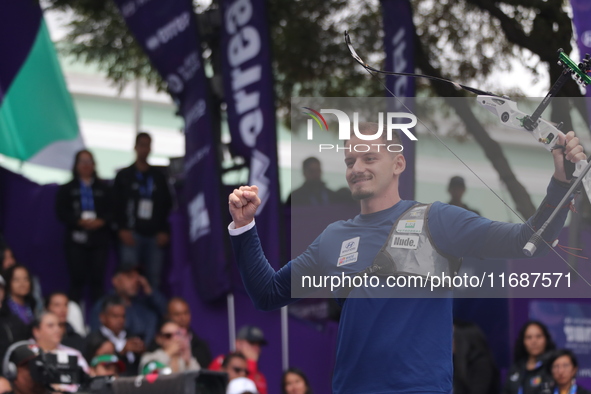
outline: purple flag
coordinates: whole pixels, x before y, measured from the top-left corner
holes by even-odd
[[[590,53],[591,55],[591,1],[587,0],[571,0],[571,4],[573,11],[573,21],[575,26],[577,37],[577,42],[581,59],[584,59],[585,54]],[[588,116],[591,123],[591,86],[588,86],[586,90]]]
[[[217,145],[212,126],[212,120],[208,103],[209,95],[208,84],[202,61],[200,40],[191,0],[150,1],[140,0],[115,0],[129,28],[159,73],[167,82],[169,92],[177,103],[185,122],[186,151],[185,158],[185,200],[182,204],[187,210],[189,225],[189,258],[193,266],[197,291],[205,300],[213,300],[226,293],[230,288],[230,280],[225,268],[227,263],[225,242],[226,232],[221,204],[221,184]]]
[[[249,166],[249,184],[257,185],[262,203],[257,212],[256,220],[257,228],[266,256],[274,267],[279,268],[280,248],[280,204],[277,155],[276,125],[270,45],[265,0],[221,0],[222,18],[222,29],[221,50],[222,54],[225,97],[229,127],[232,139],[231,148],[234,153],[244,157]]]
[[[383,16],[384,34],[384,46],[386,54],[385,70],[397,72],[414,73],[414,37],[415,33],[412,15],[412,8],[409,0],[381,0]],[[387,90],[386,95],[390,97],[394,93],[395,97],[389,104],[388,110],[394,112],[405,112],[414,111],[415,82],[413,78],[401,76],[386,76],[386,82]],[[414,199],[415,191],[415,143],[402,136],[403,150],[407,165],[405,170],[400,178],[400,194],[403,199]]]

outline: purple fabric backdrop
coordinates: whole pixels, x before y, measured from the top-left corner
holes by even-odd
[[[588,0],[571,0],[571,5],[573,9],[573,22],[576,30],[577,38],[577,42],[581,60],[587,53],[591,54],[591,2]],[[591,86],[588,86],[586,91],[588,116],[591,123]]]

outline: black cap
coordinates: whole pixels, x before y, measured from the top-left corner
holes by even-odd
[[[13,350],[10,356],[10,361],[17,366],[19,366],[33,359],[38,356],[38,348],[36,345],[28,344],[24,344],[20,346]]]
[[[450,189],[453,187],[458,187],[465,188],[465,182],[463,177],[459,176],[455,176],[450,179],[449,186],[448,188]]]
[[[244,326],[237,332],[237,339],[241,339],[253,343],[257,343],[261,345],[266,345],[267,343],[266,339],[265,339],[263,331],[259,327],[253,326]]]

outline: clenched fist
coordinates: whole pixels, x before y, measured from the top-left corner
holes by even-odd
[[[235,228],[239,228],[251,223],[255,216],[258,206],[262,203],[258,195],[258,187],[254,185],[252,186],[242,186],[238,189],[234,189],[233,193],[229,194],[229,210],[234,222]]]

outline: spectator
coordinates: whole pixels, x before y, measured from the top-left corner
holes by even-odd
[[[312,392],[307,378],[305,374],[299,368],[292,367],[284,372],[282,379],[282,394],[311,394]]]
[[[226,390],[226,394],[261,394],[257,390],[255,383],[251,380],[247,378],[243,377],[239,377],[230,381]]]
[[[553,379],[554,393],[561,394],[591,394],[591,391],[578,386],[575,378],[578,370],[578,361],[573,352],[567,349],[563,349],[555,352],[552,356],[548,363],[549,371]]]
[[[454,394],[497,394],[500,389],[499,382],[500,378],[498,369],[495,364],[493,355],[489,347],[485,336],[481,329],[475,324],[467,322],[458,321],[454,321],[453,363],[454,365]]]
[[[169,234],[168,217],[173,204],[167,180],[164,174],[148,164],[147,160],[150,153],[152,140],[149,134],[142,132],[137,135],[135,144],[136,160],[131,166],[120,171],[117,175],[114,183],[115,205],[115,219],[118,227],[121,244],[121,263],[123,267],[135,267],[141,264],[145,267],[146,275],[151,286],[159,288],[164,255],[163,248],[169,243]]]
[[[260,394],[267,394],[267,384],[265,376],[258,370],[258,360],[261,354],[261,347],[267,343],[262,330],[258,327],[252,326],[243,326],[238,332],[235,344],[236,346],[236,351],[241,353],[247,358],[248,378],[253,380],[256,385],[257,389]],[[210,370],[216,371],[220,370],[224,359],[224,355],[220,355],[213,360],[209,367]]]
[[[169,301],[167,310],[168,312],[168,319],[174,322],[187,331],[188,334],[191,338],[191,352],[201,366],[208,366],[212,360],[211,352],[208,344],[193,331],[190,326],[192,317],[188,303],[182,297],[174,297]]]
[[[322,180],[322,171],[320,161],[315,157],[310,157],[305,159],[302,165],[303,174],[305,179],[304,184],[299,188],[293,191],[288,198],[286,204],[290,204],[294,206],[299,205],[307,205],[324,206],[334,202],[336,196],[334,191],[327,188]]]
[[[104,300],[111,297],[112,295],[116,295],[121,298],[126,308],[125,329],[126,331],[142,337],[146,343],[150,343],[154,338],[159,322],[165,314],[167,305],[166,300],[159,291],[153,288],[144,277],[140,275],[136,267],[127,268],[121,267],[113,277],[112,282],[114,288],[112,293],[104,297],[94,307],[90,319],[90,326],[93,331],[97,331],[100,325],[99,318],[102,306]]]
[[[536,321],[530,321],[524,325],[520,331],[515,347],[514,354],[514,362],[509,371],[505,386],[503,392],[505,394],[524,394],[537,393],[551,380],[547,370],[547,365],[550,354],[555,349],[555,345],[545,325]]]
[[[4,272],[9,268],[15,265],[16,264],[16,260],[13,253],[12,249],[11,249],[6,245],[4,245],[4,247],[0,256],[2,257],[2,265],[0,268],[0,272]]]
[[[125,372],[125,365],[115,353],[107,354],[98,355],[91,359],[90,366],[90,376],[94,377],[103,376],[119,376],[119,374]]]
[[[77,358],[79,367],[83,369],[85,373],[89,373],[89,368],[87,362],[79,351],[73,348],[68,347],[61,344],[62,332],[57,315],[51,312],[44,312],[33,322],[32,329],[33,339],[42,351],[52,353],[59,351],[64,352],[69,355],[76,356]]]
[[[12,382],[14,394],[47,394],[50,392],[40,383],[34,381],[31,375],[29,363],[31,363],[37,357],[37,353],[32,348],[35,346],[30,344],[17,342],[11,350],[9,356],[9,361],[15,365],[16,369],[16,375],[9,378]],[[6,374],[7,370],[2,372]]]
[[[114,345],[109,339],[102,335],[91,335],[86,342],[86,348],[84,354],[86,360],[90,363],[93,358],[97,356],[108,354],[115,354],[117,353]]]
[[[144,371],[144,367],[151,362],[158,362],[170,368],[171,372],[174,373],[194,370],[199,370],[201,367],[195,358],[191,353],[190,340],[187,331],[174,322],[167,320],[161,327],[156,337],[156,342],[159,348],[153,352],[144,354],[141,359],[139,369]]]
[[[76,349],[81,353],[85,351],[85,342],[83,337],[75,331],[73,327],[67,322],[69,298],[64,292],[54,292],[47,297],[45,304],[46,310],[55,314],[58,318],[59,326],[61,330],[62,338],[61,343],[66,346]]]
[[[109,228],[112,219],[111,206],[111,197],[108,185],[97,177],[93,155],[87,150],[81,150],[76,154],[72,171],[73,179],[59,188],[56,199],[56,210],[58,219],[65,225],[67,230],[65,250],[70,278],[70,298],[79,304],[84,294],[85,287],[89,284],[91,303],[96,302],[102,294],[105,269],[108,257],[109,241],[110,237]]]
[[[229,381],[242,377],[246,377],[248,374],[247,362],[246,358],[242,353],[238,352],[233,352],[224,356],[224,358],[220,370],[228,374]]]
[[[2,308],[5,291],[5,282],[1,275],[0,277],[0,333],[2,333],[0,336],[0,360],[3,360],[6,351],[10,346],[12,344],[18,341],[22,341],[28,339],[27,328],[23,322],[15,315],[9,312],[9,310]]]
[[[125,328],[126,324],[126,309],[124,300],[114,294],[103,301],[100,316],[100,320],[101,324],[98,330],[91,333],[88,338],[89,343],[95,343],[99,341],[97,337],[102,337],[109,340],[115,346],[115,350],[124,362],[127,374],[132,375],[136,375],[138,370],[139,358],[145,350],[144,341],[139,337],[130,332],[128,333]]]
[[[33,292],[30,272],[27,268],[19,264],[15,264],[5,272],[6,289],[5,300],[1,306],[5,313],[11,313],[16,316],[26,325],[31,324],[35,317],[36,302],[33,296]]]
[[[462,198],[466,190],[465,182],[463,178],[459,176],[455,176],[450,179],[448,189],[451,199],[448,204],[457,206],[473,212],[480,215],[479,211],[470,208],[462,202]]]

